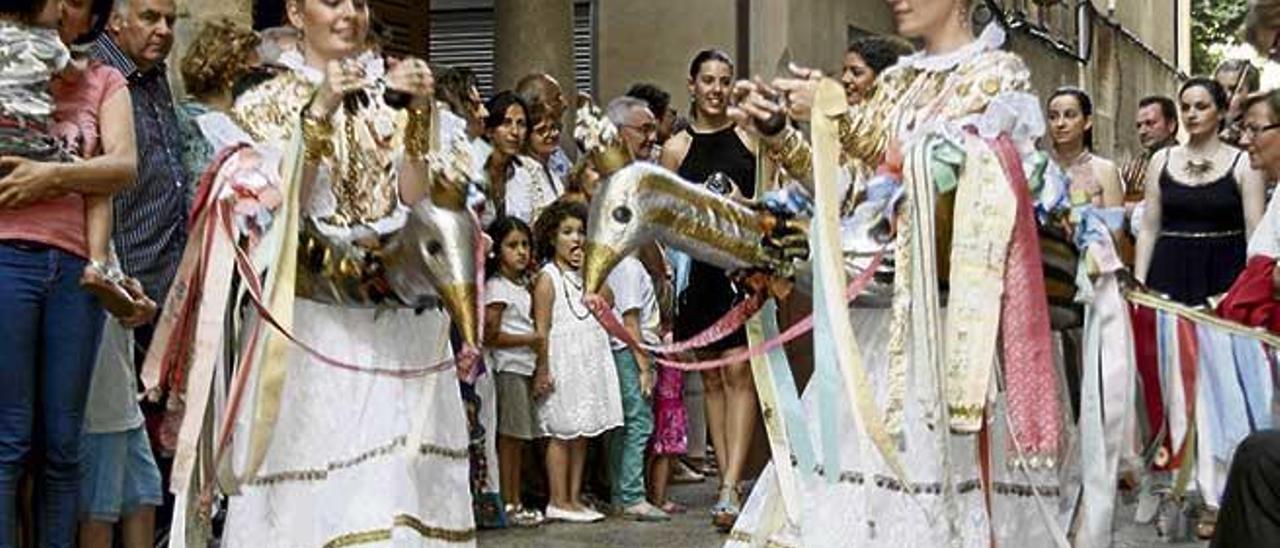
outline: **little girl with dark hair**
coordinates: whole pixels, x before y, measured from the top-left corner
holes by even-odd
[[[534,331],[529,281],[532,235],[527,224],[515,217],[500,217],[491,224],[487,231],[495,246],[486,263],[487,280],[485,290],[485,331],[486,363],[494,373],[497,401],[497,437],[499,479],[506,515],[512,524],[524,527],[540,525],[544,519],[540,511],[532,508],[526,509],[521,502],[521,482],[522,459],[526,443],[535,438],[532,378],[535,366],[535,354],[542,341]]]
[[[536,411],[537,426],[543,435],[550,437],[546,456],[550,496],[546,512],[547,518],[573,522],[593,522],[603,519],[604,515],[582,502],[581,489],[588,439],[622,425],[623,417],[618,381],[608,336],[583,302],[584,290],[581,274],[587,207],[582,203],[559,200],[547,206],[534,226],[539,259],[547,261],[537,278],[533,295],[534,325],[538,337],[546,342],[538,349],[533,379],[533,392],[538,401]]]

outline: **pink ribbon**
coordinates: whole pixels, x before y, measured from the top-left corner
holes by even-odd
[[[584,297],[584,303],[607,332],[633,349],[653,352],[655,348],[697,347],[689,342],[713,331],[719,326],[733,324],[738,319],[735,314],[743,314],[750,309],[750,313],[729,331],[735,330],[760,308],[764,298],[754,297],[740,304],[702,333],[686,341],[660,347],[647,345],[635,339],[622,323],[613,309],[601,295],[593,294]],[[715,369],[747,361],[784,345],[812,330],[814,317],[810,314],[781,333],[776,337],[765,342],[717,359],[690,362],[656,356],[655,361],[662,366],[684,371],[701,371]],[[881,262],[884,251],[880,249],[872,258],[870,265],[846,287],[846,300],[853,301],[872,280]],[[752,302],[760,303],[753,306],[746,305]]]
[[[1002,363],[1006,378],[1008,411],[1014,436],[1029,457],[1056,459],[1060,449],[1062,424],[1057,375],[1054,368],[1049,317],[1038,237],[1026,178],[1019,154],[1007,135],[987,142],[999,157],[1017,201],[1016,219],[1007,257],[1001,315]]]

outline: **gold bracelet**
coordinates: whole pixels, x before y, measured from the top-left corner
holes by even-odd
[[[404,141],[405,154],[410,159],[423,159],[430,152],[431,134],[432,130],[431,123],[432,111],[428,108],[423,109],[408,109],[408,119],[405,130]]]
[[[792,178],[803,181],[808,181],[812,175],[812,154],[804,135],[794,128],[787,128],[781,137],[774,140],[768,146],[770,159],[784,170]]]
[[[302,116],[302,130],[305,160],[309,163],[319,163],[334,156],[334,146],[332,140],[334,133],[334,128],[331,121],[326,119],[318,119],[309,115],[309,111],[304,109]]]

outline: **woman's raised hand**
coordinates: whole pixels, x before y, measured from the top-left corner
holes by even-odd
[[[729,117],[740,127],[752,133],[762,136],[769,136],[777,133],[776,129],[768,127],[779,116],[784,116],[784,107],[777,102],[778,94],[767,84],[758,78],[751,80],[742,80],[735,83],[732,90],[732,103],[727,112]]]
[[[794,76],[790,78],[780,77],[773,80],[771,87],[777,90],[785,98],[783,102],[787,107],[787,113],[793,120],[806,121],[810,119],[814,103],[818,83],[824,76],[819,70],[802,67],[793,64],[788,68]]]
[[[423,60],[412,57],[390,61],[390,69],[386,77],[388,86],[390,89],[411,95],[413,99],[410,104],[410,108],[421,109],[429,108],[434,95],[434,76],[428,64]]]
[[[317,90],[310,107],[308,115],[317,119],[327,119],[340,106],[347,95],[362,90],[366,83],[366,74],[362,65],[354,59],[330,60],[326,65],[324,80]]]

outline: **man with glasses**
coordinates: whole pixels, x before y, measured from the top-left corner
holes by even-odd
[[[626,96],[637,98],[646,102],[651,113],[657,120],[657,144],[661,147],[674,132],[674,128],[678,115],[670,105],[670,94],[653,84],[641,83],[634,85],[626,92]]]
[[[1215,535],[1210,544],[1210,548],[1256,548],[1280,545],[1280,519],[1274,511],[1280,504],[1280,495],[1274,487],[1280,483],[1280,431],[1269,429],[1253,433],[1237,446],[1222,498]],[[1260,96],[1250,97],[1245,106],[1245,115],[1241,130],[1242,144],[1249,150],[1252,167],[1265,171],[1273,184],[1280,166],[1280,155],[1275,152],[1280,146],[1277,133],[1280,128],[1279,95],[1274,91]],[[1246,21],[1245,38],[1261,53],[1266,53],[1271,61],[1280,62],[1280,0],[1251,0]],[[1249,255],[1275,255],[1277,239],[1266,236],[1276,234],[1274,204],[1270,202],[1249,243]],[[1273,280],[1273,291],[1280,286],[1280,280]]]
[[[611,101],[607,107],[607,115],[611,122],[618,128],[620,137],[634,159],[641,161],[654,161],[658,138],[658,127],[657,120],[645,101],[630,96],[622,96]]]

